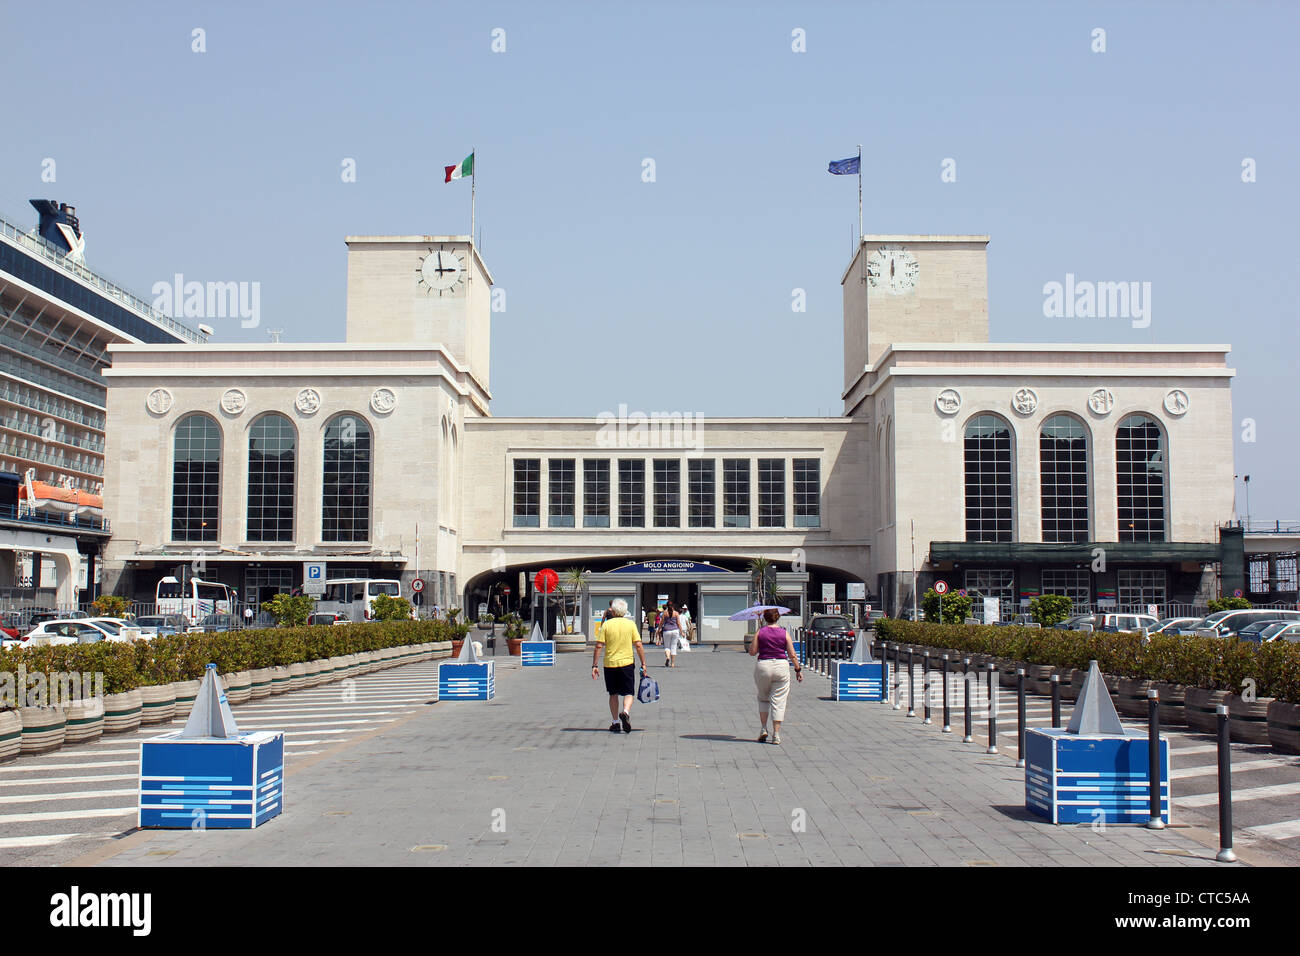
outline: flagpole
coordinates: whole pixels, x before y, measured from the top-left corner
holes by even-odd
[[[863,232],[863,216],[862,193],[861,153],[861,144],[858,144],[858,150],[859,208],[859,243]]]
[[[471,171],[471,219],[470,242],[472,248],[475,243],[475,201],[477,160],[475,147],[471,153],[472,158]]]

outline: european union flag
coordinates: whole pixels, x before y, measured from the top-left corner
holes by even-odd
[[[828,170],[831,174],[838,175],[847,175],[858,174],[860,171],[860,157],[856,157],[835,161],[829,163]]]

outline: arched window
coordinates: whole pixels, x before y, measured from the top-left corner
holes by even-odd
[[[201,542],[218,541],[220,477],[222,436],[220,428],[215,421],[206,415],[195,413],[182,417],[175,428],[174,439],[172,497],[172,539],[176,541]]]
[[[295,428],[286,416],[272,412],[254,420],[249,432],[248,466],[247,539],[251,541],[292,541],[294,537],[294,510],[297,438]]]
[[[1012,432],[1006,422],[997,416],[986,414],[973,417],[966,426],[964,436],[964,452],[966,541],[1009,542],[1013,540]]]
[[[1165,541],[1165,483],[1166,457],[1163,432],[1155,420],[1143,413],[1125,417],[1119,424],[1116,437],[1117,499],[1118,511],[1118,541]]]
[[[1088,435],[1084,424],[1072,416],[1059,414],[1050,417],[1043,423],[1040,435],[1041,513],[1042,541],[1049,543],[1074,543],[1089,541],[1090,525],[1088,484]]]
[[[334,417],[327,423],[324,433],[324,461],[322,491],[322,540],[329,542],[364,542],[370,538],[372,442],[369,426],[359,415],[344,413]]]

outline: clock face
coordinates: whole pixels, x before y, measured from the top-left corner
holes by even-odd
[[[461,259],[453,252],[444,248],[430,249],[427,256],[423,258],[417,271],[419,277],[418,283],[426,287],[427,292],[437,291],[440,296],[449,292],[454,293],[463,281],[463,264]]]
[[[919,264],[914,255],[901,246],[885,245],[872,252],[868,258],[868,272],[870,287],[885,290],[895,295],[905,294],[915,287],[919,273]]]

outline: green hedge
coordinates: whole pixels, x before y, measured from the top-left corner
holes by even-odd
[[[1243,680],[1254,679],[1257,696],[1300,702],[1300,645],[1282,641],[1258,645],[1231,639],[1155,634],[1144,647],[1139,634],[1087,632],[1005,626],[950,625],[883,619],[876,622],[877,634],[884,640],[938,647],[1061,668],[1087,668],[1089,660],[1097,660],[1103,672],[1128,677],[1241,693]]]
[[[140,687],[201,678],[208,663],[216,663],[221,673],[292,664],[392,647],[460,639],[470,628],[434,620],[405,620],[377,623],[239,630],[231,633],[183,634],[130,643],[102,642],[97,644],[19,648],[0,651],[0,673],[16,674],[21,663],[29,674],[67,672],[104,673],[105,694],[121,693]]]

